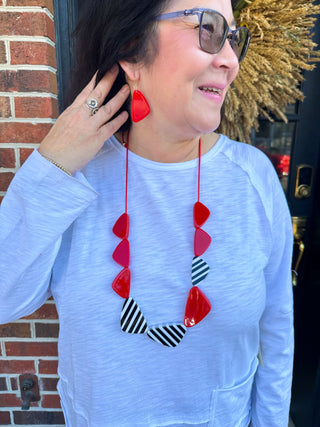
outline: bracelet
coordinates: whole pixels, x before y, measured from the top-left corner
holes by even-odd
[[[60,169],[64,172],[70,176],[72,176],[72,175],[68,170],[58,163],[44,155],[41,154],[42,156],[43,157],[50,162]]]

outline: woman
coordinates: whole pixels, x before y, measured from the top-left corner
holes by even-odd
[[[115,2],[111,1],[93,1],[81,31],[89,49],[83,51],[84,69],[99,69],[97,74],[58,120],[46,138],[17,174],[2,204],[1,217],[1,246],[8,248],[1,256],[1,321],[5,323],[34,312],[51,295],[55,298],[60,320],[59,355],[59,390],[67,426],[224,426],[287,426],[292,368],[292,302],[290,272],[292,237],[288,208],[275,172],[264,154],[253,148],[212,132],[219,126],[221,108],[228,88],[237,74],[249,41],[249,32],[244,28],[235,30],[231,2],[224,0],[190,0]],[[132,106],[132,121],[122,104],[128,99]],[[11,266],[18,257],[19,262],[13,272]]]

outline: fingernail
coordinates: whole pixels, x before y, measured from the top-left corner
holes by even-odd
[[[121,89],[121,92],[124,93],[128,93],[129,91],[130,90],[128,85],[124,85]]]

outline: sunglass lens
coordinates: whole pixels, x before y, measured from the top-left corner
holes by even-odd
[[[219,52],[223,45],[228,31],[228,26],[226,21],[223,16],[216,12],[212,11],[205,11],[202,15],[200,26],[199,40],[201,49],[209,53],[213,54]]]
[[[228,23],[222,15],[214,11],[203,11],[200,25],[199,40],[201,49],[212,54],[218,53],[222,48],[227,37],[240,63],[243,60],[247,52],[251,37],[248,28],[244,27],[238,28],[233,34],[229,33]]]
[[[249,30],[245,27],[242,27],[238,28],[234,37],[233,49],[235,52],[240,62],[243,60],[247,52],[250,40],[250,34]]]

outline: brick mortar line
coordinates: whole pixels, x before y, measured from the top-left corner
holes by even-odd
[[[57,74],[57,69],[48,65],[38,65],[26,64],[18,65],[4,64],[0,64],[0,71],[49,71],[53,73],[53,74]]]
[[[52,379],[59,379],[59,375],[57,374],[45,374],[41,373],[43,374],[35,374],[41,379],[47,379],[45,378]],[[19,376],[19,373],[11,373],[7,374],[0,374],[0,376],[5,375],[5,379],[6,378],[10,380],[11,379],[15,379],[18,374]],[[0,392],[4,392],[6,391],[2,391]],[[10,383],[12,382],[10,381],[9,381]],[[16,390],[11,390],[14,391]]]
[[[65,427],[65,424],[60,424],[57,426],[56,424],[54,425],[50,424],[40,425],[36,424],[38,425],[23,424],[20,424],[19,423],[19,427],[35,427],[35,426],[37,427]],[[14,424],[13,420],[11,418],[11,422],[10,426],[18,426],[18,425]]]
[[[48,124],[54,124],[56,120],[57,119],[47,118],[40,118],[36,117],[32,118],[17,118],[13,117],[11,118],[0,118],[0,124],[3,123],[24,123],[29,124],[27,123],[36,124],[43,124],[41,123]]]
[[[46,408],[40,407],[34,406],[36,407],[30,406],[30,411],[43,411],[62,412],[62,409],[60,408]],[[5,410],[6,411],[15,411],[20,410],[21,412],[21,406],[19,407],[1,407],[1,411]],[[25,425],[23,425],[19,424],[20,427],[33,427],[34,425],[35,424],[29,425],[31,424]],[[49,425],[47,424],[42,427],[44,427],[48,427]],[[14,426],[16,426],[16,424],[11,424]],[[40,427],[39,425],[37,423],[37,427]],[[49,424],[53,427],[55,425]],[[61,426],[60,424],[59,427]]]
[[[40,343],[56,343],[58,340],[58,338],[44,337],[31,337],[27,338],[23,337],[4,337],[0,339],[3,342],[8,342],[27,343],[31,343],[35,342]]]
[[[21,166],[20,157],[20,150],[17,148],[14,149],[15,159],[15,166],[16,164],[15,168],[18,170]]]
[[[7,97],[11,98],[24,97],[32,97],[47,98],[49,97],[53,99],[58,99],[58,95],[48,92],[0,92],[0,97]]]
[[[14,97],[9,97],[9,102],[11,114],[11,117],[15,118],[16,117],[15,112],[15,106]]]
[[[36,425],[25,424],[19,424],[19,427],[33,427]],[[11,412],[9,413],[12,415],[11,420],[10,418],[11,424],[8,426],[16,426],[18,425],[14,424],[13,417],[13,413]],[[43,425],[43,424],[41,425],[37,425],[35,426],[38,427],[54,427],[54,425],[48,425],[50,424]],[[58,427],[63,427],[66,425],[64,424],[60,424],[62,425],[58,425]],[[21,411],[21,408],[20,409]]]
[[[59,323],[58,320],[54,319],[25,319],[23,320],[19,320],[12,322],[9,323],[14,324],[24,324],[32,322],[39,323]]]
[[[7,63],[5,64],[9,64],[11,63],[11,59],[10,46],[9,41],[5,40],[4,41],[5,47],[6,59]]]
[[[42,379],[47,378],[54,379],[58,379],[60,378],[58,374],[37,374],[37,378],[38,377]],[[0,376],[3,375],[7,376],[5,377],[8,378],[10,379],[18,377],[17,376],[17,374],[15,373],[12,373],[8,374],[0,374]],[[4,391],[6,390],[1,390]]]
[[[47,396],[56,395],[60,394],[58,392],[58,390],[41,390],[41,396],[45,394]],[[0,393],[0,397],[1,395],[2,394],[19,394],[20,396],[20,390],[1,390]],[[44,378],[39,378],[39,380],[41,380],[50,377],[42,377]],[[57,378],[49,378],[52,379],[59,379]],[[15,406],[11,406],[14,408],[15,408]],[[36,376],[39,377],[39,375]],[[2,405],[1,408],[2,410]],[[35,373],[34,375],[36,375]]]
[[[11,381],[8,375],[5,376],[5,377],[7,389],[9,391],[13,391],[12,388]]]
[[[40,360],[51,361],[58,361],[58,356],[4,356],[0,356],[0,361],[32,361],[34,362],[36,358]]]
[[[16,36],[8,35],[0,35],[0,41],[17,42],[39,42],[49,44],[53,47],[57,46],[56,45],[49,37],[45,36],[22,36],[24,35],[19,36],[15,35]]]
[[[48,8],[39,6],[8,6],[4,5],[6,6],[0,6],[0,12],[28,12],[41,13],[45,13],[51,20],[55,20],[53,15],[49,10]]]
[[[18,169],[17,167],[13,168],[8,168],[0,167],[0,173],[14,173],[14,174],[16,173]]]
[[[36,335],[36,331],[35,324],[33,320],[31,320],[29,324],[30,324],[30,329],[31,337],[29,338],[33,339],[37,339]]]
[[[1,143],[0,146],[0,148],[37,148],[39,147],[39,143]],[[11,321],[10,323],[12,323]]]
[[[4,357],[6,357],[6,353],[5,346],[4,342],[1,340],[0,341],[1,352],[2,356],[0,356],[0,360]]]

